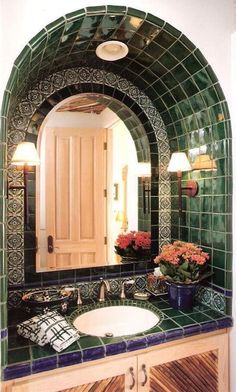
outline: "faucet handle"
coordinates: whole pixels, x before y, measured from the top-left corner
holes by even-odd
[[[68,287],[64,288],[65,291],[70,293],[71,296],[73,292],[73,299],[75,300],[77,296],[77,304],[77,305],[81,305],[82,303],[81,295],[80,290],[80,288],[76,287]],[[76,294],[77,292],[77,295]]]
[[[120,299],[126,299],[125,290],[125,285],[131,285],[135,283],[135,280],[133,279],[131,279],[127,281],[123,281],[121,284],[121,288]]]
[[[82,305],[81,291],[80,288],[77,288],[77,305]]]

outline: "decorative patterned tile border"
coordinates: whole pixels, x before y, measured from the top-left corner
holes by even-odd
[[[226,313],[226,300],[225,295],[211,289],[212,288],[207,288],[201,285],[198,289],[196,296],[197,300],[202,303],[207,305],[212,308],[220,312]]]
[[[114,88],[133,100],[141,109],[148,119],[152,127],[156,137],[158,149],[159,171],[158,175],[159,191],[159,224],[158,228],[159,242],[159,247],[170,240],[170,211],[171,207],[170,200],[170,181],[167,166],[169,161],[170,155],[169,145],[164,124],[157,110],[150,99],[138,88],[129,81],[122,77],[113,73],[91,68],[84,67],[71,69],[56,73],[41,81],[29,91],[27,97],[21,101],[14,112],[14,114],[10,121],[8,141],[8,157],[9,163],[12,156],[16,142],[25,138],[32,116],[39,106],[56,91],[71,85],[80,85],[84,83],[101,84]],[[22,200],[16,198],[16,194],[10,194],[9,197],[10,208],[8,208],[8,225],[9,239],[8,237],[9,248],[18,253],[19,259],[22,263],[20,252],[22,252],[23,246],[22,210],[19,206],[19,202],[22,206]],[[9,258],[9,283],[23,283],[23,274],[18,274],[19,270]],[[20,180],[18,172],[9,165],[9,178],[10,182],[15,183]],[[18,222],[16,234],[12,234],[16,226],[16,222]],[[23,271],[24,266],[20,267]]]

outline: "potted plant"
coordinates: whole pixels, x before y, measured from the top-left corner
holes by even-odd
[[[159,265],[162,276],[161,278],[164,279],[168,287],[169,302],[174,309],[187,310],[192,308],[197,284],[202,280],[210,275],[209,266],[207,262],[209,259],[209,254],[205,252],[198,246],[192,243],[180,241],[176,241],[171,244],[163,245],[161,252],[154,260],[155,263]]]
[[[116,240],[115,247],[116,253],[121,256],[123,262],[139,260],[150,258],[151,235],[150,232],[140,231],[131,231],[124,234],[119,234]]]

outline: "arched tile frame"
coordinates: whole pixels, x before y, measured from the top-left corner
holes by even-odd
[[[111,72],[87,67],[80,68],[74,68],[55,73],[36,84],[33,88],[28,91],[27,96],[19,103],[9,121],[8,144],[8,164],[9,166],[8,175],[10,183],[19,184],[22,180],[22,176],[10,166],[10,162],[14,149],[19,142],[25,139],[30,122],[35,113],[42,103],[54,93],[68,86],[88,84],[96,84],[111,87],[122,93],[138,105],[149,121],[154,132],[158,149],[158,195],[159,203],[158,226],[159,247],[171,240],[171,210],[170,187],[170,180],[167,168],[170,156],[170,152],[168,140],[164,124],[157,110],[148,96],[129,81],[122,77]],[[14,190],[10,192],[9,196],[7,228],[8,232],[8,276],[9,284],[20,284],[24,283],[24,258],[22,250],[24,246],[23,215],[22,209],[18,206],[23,204],[22,192]],[[16,255],[18,260],[17,266],[12,260],[16,260]]]

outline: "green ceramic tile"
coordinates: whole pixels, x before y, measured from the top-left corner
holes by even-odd
[[[159,326],[165,331],[168,330],[179,328],[179,325],[174,322],[173,320],[169,319],[164,319]]]
[[[207,229],[210,230],[212,229],[212,218],[211,214],[202,213],[201,216],[201,228],[207,230]]]
[[[9,365],[15,363],[21,362],[30,361],[30,355],[29,348],[19,348],[21,349],[9,350],[8,355],[8,363]]]
[[[181,311],[177,310],[171,308],[169,309],[163,310],[163,312],[167,317],[171,318],[176,316],[180,316],[180,312]]]
[[[178,38],[181,34],[181,32],[174,27],[168,23],[166,23],[164,27],[164,29],[175,37]]]
[[[233,314],[232,313],[232,298],[226,298],[226,313],[229,315]]]
[[[232,288],[233,285],[232,280],[232,274],[230,273],[226,273],[225,276],[226,281],[226,285],[222,286],[229,290],[232,290],[233,286]]]
[[[156,60],[157,59],[162,55],[165,50],[164,48],[163,48],[159,45],[154,42],[152,42],[145,48],[145,52]]]
[[[191,213],[190,216],[190,226],[192,227],[199,228],[200,222],[200,218],[199,214],[195,213]]]
[[[172,55],[167,52],[165,52],[159,59],[158,61],[167,69],[169,70],[176,66],[178,62]]]
[[[93,336],[81,336],[79,342],[82,349],[84,349],[90,347],[94,347],[101,346],[102,344],[102,342],[100,338]]]
[[[185,59],[184,59],[182,63],[183,63],[184,67],[187,69],[190,74],[194,74],[199,71],[202,67],[202,65],[201,65],[193,54],[192,54]]]
[[[48,32],[56,31],[54,30],[57,29],[64,27],[65,23],[65,19],[62,17],[54,21],[49,24],[45,27]]]
[[[214,273],[213,278],[214,284],[216,284],[216,285],[221,287],[225,287],[226,282],[225,279],[225,275],[224,270],[219,269],[217,268],[213,268],[213,275]]]
[[[215,178],[213,182],[213,194],[224,194],[225,192],[225,178],[223,177],[219,177],[221,178]]]
[[[7,338],[2,340],[1,339],[0,354],[0,361],[2,368],[6,366],[8,361],[7,350]]]
[[[232,253],[228,252],[226,252],[226,270],[228,271],[232,271]]]
[[[162,81],[167,87],[167,88],[171,89],[175,87],[178,83],[178,82],[171,73],[172,72],[168,72],[167,74],[162,77]]]
[[[226,237],[225,233],[221,233],[214,231],[212,233],[213,247],[220,250],[225,250],[226,248]]]
[[[64,350],[63,349],[63,353],[68,353],[77,351],[81,349],[79,343],[79,341],[78,341],[76,342],[75,342],[68,347]]]
[[[209,106],[213,105],[219,101],[219,99],[216,90],[214,86],[210,87],[204,91],[204,99],[207,105]]]
[[[219,250],[213,249],[213,257],[212,264],[216,267],[223,269],[225,269],[225,252]]]
[[[0,261],[1,259],[0,268],[0,276],[2,275],[6,275],[7,273],[7,262],[5,252],[2,250],[0,250]]]
[[[0,294],[1,302],[6,303],[7,301],[7,282],[5,278],[5,276],[0,277]]]
[[[192,325],[196,324],[195,323],[195,321],[190,318],[191,317],[185,316],[180,316],[178,317],[174,317],[173,320],[182,327]]]
[[[173,71],[171,71],[176,80],[177,80],[181,83],[185,80],[189,78],[190,75],[184,67],[180,64],[178,65],[174,68],[171,70]]]
[[[195,229],[191,228],[190,231],[190,241],[194,243],[199,244],[200,242],[200,230]]]
[[[216,311],[212,309],[208,309],[210,310],[206,310],[204,313],[209,317],[215,320],[220,319],[226,316],[223,315],[223,314]]]
[[[2,302],[1,304],[0,302],[0,329],[5,329],[7,326],[7,315],[6,302]]]
[[[164,48],[167,49],[176,41],[176,38],[172,35],[167,32],[168,31],[162,30],[154,40],[157,43]]]
[[[162,27],[164,25],[164,21],[161,19],[151,14],[147,14],[146,19],[147,20],[156,25],[160,27]]]
[[[151,39],[157,35],[159,33],[160,29],[160,28],[151,23],[147,22],[149,21],[144,21],[141,25],[139,29],[138,28],[138,33],[143,36],[145,36],[146,39]]]
[[[169,49],[170,53],[174,56],[180,61],[181,61],[189,55],[190,53],[189,49],[186,48],[180,41],[176,41]]]
[[[202,69],[197,73],[193,75],[193,78],[195,82],[199,89],[199,90],[203,90],[211,86],[212,83],[206,71]],[[204,98],[204,91],[203,93],[202,92]]]
[[[171,92],[177,102],[181,101],[186,99],[186,94],[184,90],[183,90],[181,86],[177,86],[171,90]]]
[[[209,65],[207,65],[205,69],[206,69],[206,71],[210,78],[213,83],[219,82],[218,81],[218,80],[211,66]]]
[[[226,228],[225,215],[219,214],[213,214],[213,224],[214,230],[221,232],[224,232]]]
[[[212,232],[208,230],[201,230],[201,245],[207,246],[211,246],[212,238]]]
[[[106,7],[104,6],[93,6],[91,7],[86,7],[86,14],[88,15],[96,13],[102,14],[106,13]],[[120,8],[122,7],[116,7],[118,12],[118,8]],[[113,9],[115,8],[114,6]],[[122,8],[123,9],[123,6]]]
[[[197,94],[189,98],[190,103],[194,111],[197,112],[203,109],[206,105],[203,99],[201,94]]]
[[[211,320],[212,319],[205,314],[203,313],[193,313],[190,315],[191,319],[192,319],[198,323],[206,322]]]
[[[196,212],[200,212],[200,198],[198,197],[194,197],[196,198],[191,198],[190,201],[190,205],[191,211]]]
[[[31,352],[32,358],[33,360],[38,359],[45,358],[43,357],[55,356],[56,354],[55,350],[48,344],[45,346],[41,347],[37,345],[31,347]]]
[[[144,19],[146,15],[145,12],[138,10],[135,9],[131,7],[128,7],[127,13],[128,15],[132,15],[139,18]]]

